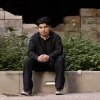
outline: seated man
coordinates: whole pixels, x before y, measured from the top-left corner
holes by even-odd
[[[36,23],[38,27],[38,31],[40,32],[35,33],[31,38],[29,42],[28,51],[28,57],[24,60],[23,77],[23,84],[24,88],[23,86],[24,91],[20,94],[25,95],[30,95],[32,92],[33,85],[32,78],[32,73],[33,69],[35,71],[54,71],[56,73],[55,80],[55,86],[57,91],[54,93],[57,95],[63,94],[63,90],[65,81],[64,71],[65,73],[65,61],[63,57],[63,46],[61,41],[61,37],[56,33],[50,30],[51,26],[51,22],[49,18],[47,17],[43,17],[39,19],[38,19]]]

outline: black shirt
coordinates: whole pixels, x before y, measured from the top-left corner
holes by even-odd
[[[34,34],[31,38],[29,42],[28,51],[28,57],[32,57],[30,58],[37,60],[38,56],[42,54],[46,54],[53,58],[57,58],[56,57],[63,54],[63,46],[61,40],[61,38],[57,33],[50,31],[49,36],[49,38],[45,40],[44,41],[42,37],[41,39],[40,33],[38,32]]]

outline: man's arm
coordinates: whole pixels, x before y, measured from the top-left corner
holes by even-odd
[[[33,59],[38,60],[38,56],[35,52],[35,46],[36,48],[35,44],[35,40],[34,36],[32,37],[31,38],[29,42],[28,49],[28,57],[32,58]]]
[[[55,41],[55,50],[50,54],[49,55],[50,59],[55,58],[58,56],[63,54],[63,47],[61,39],[60,35],[59,37],[58,35]]]

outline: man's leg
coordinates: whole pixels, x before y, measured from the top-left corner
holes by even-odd
[[[38,71],[45,71],[45,68],[48,67],[44,65],[46,64],[40,63],[38,62],[28,57],[28,59],[27,57],[24,61],[24,65],[23,68],[24,66],[23,71],[23,87],[24,91],[20,94],[24,95],[29,94],[30,90],[31,92],[33,87],[32,76],[32,72],[33,70]],[[27,93],[26,94],[26,92],[27,92]]]
[[[58,58],[56,60],[54,65],[56,74],[55,83],[55,84],[57,91],[62,90],[63,90],[65,81],[65,74],[64,76],[65,70],[65,61],[63,57],[64,56],[58,56]]]
[[[24,61],[24,65],[23,68],[24,66],[23,71],[23,81],[24,91],[27,91],[32,90],[33,86],[32,77],[32,72],[34,64],[34,60],[32,60],[32,59],[28,57],[28,59],[27,57]]]

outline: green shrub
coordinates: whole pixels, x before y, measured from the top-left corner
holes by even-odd
[[[93,44],[92,45],[91,40],[87,39],[73,38],[65,38],[63,37],[62,41],[63,39],[64,53],[65,60],[66,70],[100,70],[100,46],[97,42],[97,44]]]
[[[77,28],[76,28],[73,26],[69,28],[66,28],[65,31],[66,33],[64,37],[62,37],[63,46],[64,48],[64,52],[65,64],[66,70],[75,70],[73,71],[80,70],[98,70],[96,71],[100,70],[100,42],[95,40],[95,39],[92,38],[91,40],[89,37],[85,38],[81,38],[83,37],[83,33],[85,32],[85,34],[90,34],[96,31],[93,27],[91,30],[92,31],[82,31],[81,29]],[[76,33],[73,34],[72,31],[74,29]],[[89,23],[88,21],[89,25],[91,22]],[[75,25],[74,23],[73,25]]]
[[[14,70],[12,71],[17,70],[22,70],[23,64],[23,60],[26,56],[27,48],[27,43],[26,45],[25,40],[29,39],[28,38],[26,34],[24,33],[23,33],[19,36],[18,36],[13,32],[15,31],[10,31],[9,35],[8,37],[4,37],[0,36],[0,71],[3,71],[12,70],[10,71]]]
[[[75,29],[77,30],[77,34],[71,34],[73,28],[72,26],[72,29],[68,28],[69,29],[64,31],[66,31],[66,35],[63,37],[62,35],[62,41],[64,49],[63,48],[64,52],[65,64],[66,70],[70,71],[83,70],[100,70],[100,42],[92,40],[93,39],[86,38],[82,38],[83,32],[79,29]],[[4,37],[0,36],[0,71],[19,71],[23,69],[23,61],[26,57],[29,38],[27,37],[27,33],[23,33],[19,36],[18,36],[14,33],[14,29],[10,27],[8,28],[7,28],[9,35],[8,37]],[[93,29],[92,33],[94,31]],[[85,32],[87,31],[83,31]],[[88,34],[87,32],[86,34]]]

